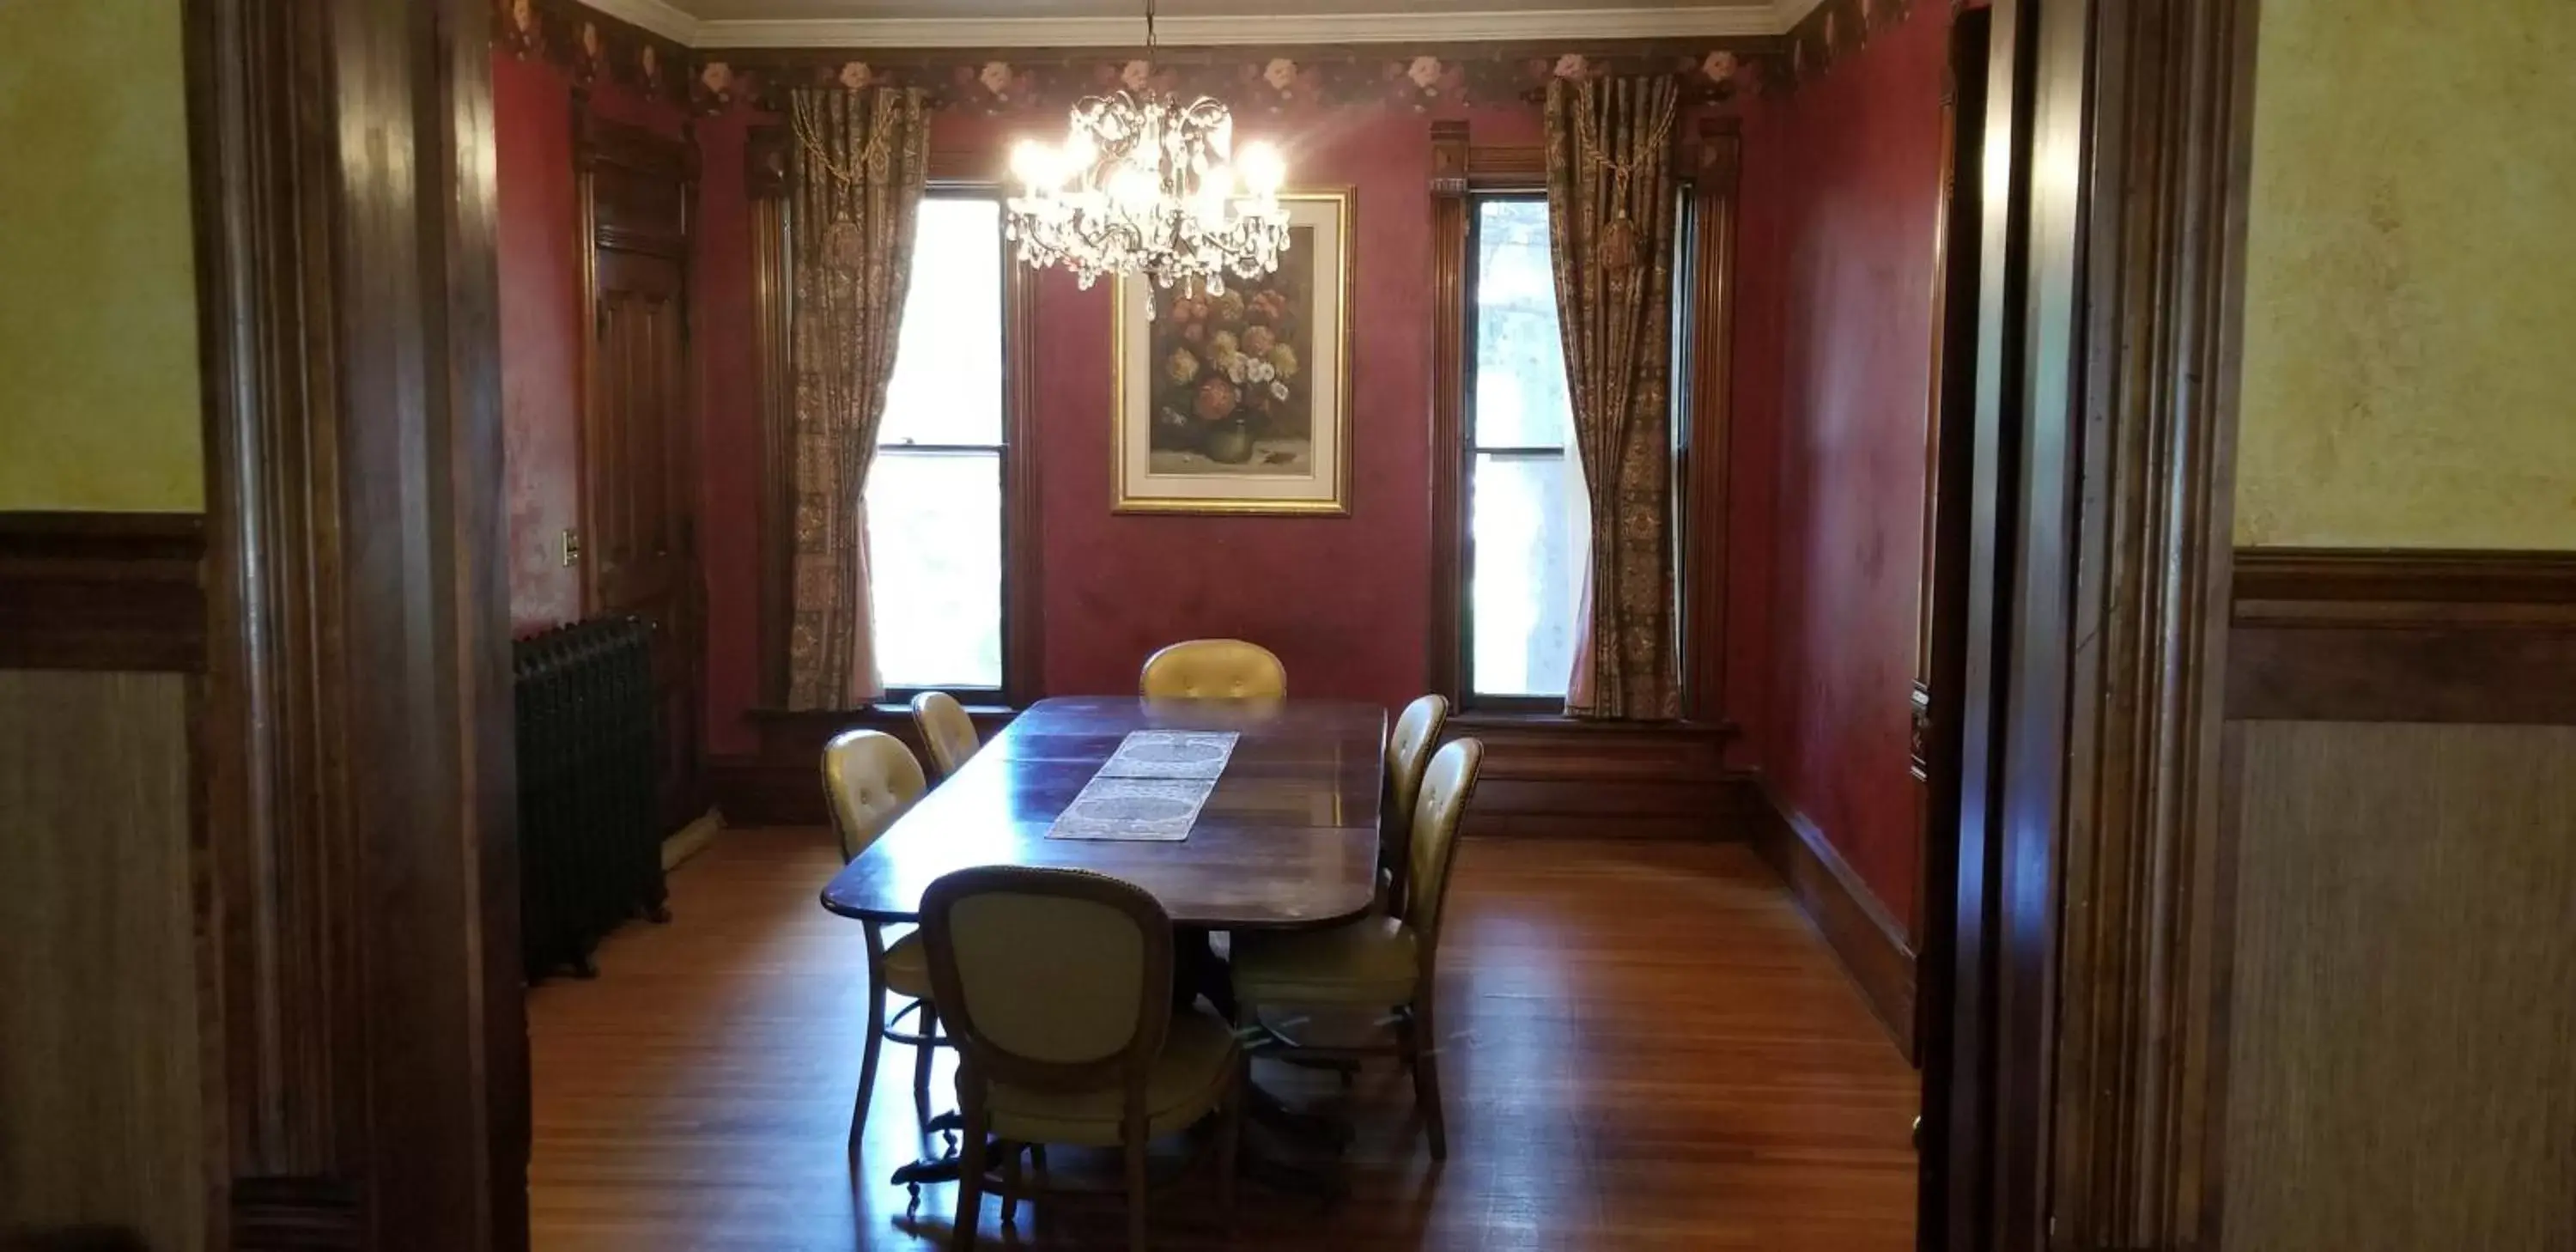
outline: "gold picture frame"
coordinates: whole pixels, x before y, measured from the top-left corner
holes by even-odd
[[[1221,296],[1181,288],[1157,289],[1139,275],[1121,275],[1114,289],[1114,512],[1348,516],[1351,404],[1351,283],[1355,193],[1347,187],[1280,193],[1293,233],[1277,273],[1252,280],[1229,279]]]

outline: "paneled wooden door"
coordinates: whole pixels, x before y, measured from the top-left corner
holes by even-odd
[[[582,486],[585,615],[634,615],[655,624],[654,674],[662,770],[659,812],[665,834],[705,811],[697,744],[702,700],[703,583],[696,548],[693,429],[688,380],[687,260],[694,167],[687,142],[583,116],[577,126],[590,324],[585,360]]]

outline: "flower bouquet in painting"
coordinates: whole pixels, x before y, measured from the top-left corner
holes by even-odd
[[[1305,476],[1313,473],[1314,412],[1307,370],[1312,315],[1310,266],[1284,263],[1278,272],[1255,279],[1230,281],[1221,295],[1193,287],[1154,291],[1150,357],[1155,369],[1151,439],[1153,468],[1158,473],[1224,472]],[[1291,255],[1311,245],[1309,239],[1294,239]]]

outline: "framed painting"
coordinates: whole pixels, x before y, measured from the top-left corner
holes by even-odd
[[[1350,271],[1353,194],[1343,190],[1280,194],[1290,219],[1290,241],[1276,272],[1253,279],[1227,278],[1222,295],[1191,287],[1158,288],[1134,274],[1117,280],[1115,330],[1117,365],[1115,510],[1121,512],[1348,514],[1350,406]]]

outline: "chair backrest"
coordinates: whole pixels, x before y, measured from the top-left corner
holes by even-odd
[[[1409,844],[1409,882],[1400,916],[1415,931],[1427,962],[1435,951],[1461,816],[1475,785],[1485,748],[1479,739],[1462,737],[1438,749],[1426,770],[1415,805]]]
[[[1095,1090],[1119,1081],[1127,1086],[1131,1111],[1141,1115],[1144,1087],[1168,1031],[1174,946],[1169,917],[1151,894],[1120,880],[1076,869],[989,866],[952,872],[933,882],[924,895],[920,919],[935,1002],[970,1074],[1035,1090]]]
[[[1247,641],[1228,639],[1201,639],[1172,644],[1159,650],[1145,661],[1140,678],[1141,694],[1147,698],[1186,699],[1280,699],[1286,696],[1287,677],[1283,663],[1270,651]]]
[[[896,818],[928,789],[919,761],[899,739],[875,730],[850,730],[827,742],[822,757],[823,782],[845,859],[853,859],[873,843]]]
[[[1380,867],[1393,875],[1395,892],[1391,900],[1400,901],[1409,873],[1408,847],[1414,807],[1425,773],[1448,716],[1450,706],[1444,696],[1433,694],[1416,698],[1399,715],[1386,744],[1384,765],[1388,786],[1380,834]]]
[[[980,741],[972,721],[956,699],[944,692],[926,691],[914,696],[910,706],[913,717],[934,767],[942,781],[952,776],[979,749]]]

